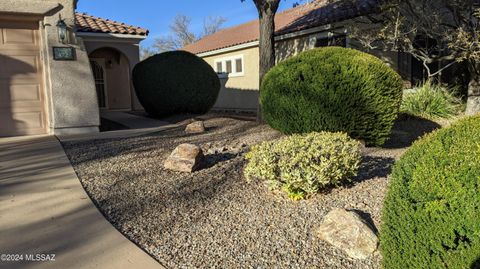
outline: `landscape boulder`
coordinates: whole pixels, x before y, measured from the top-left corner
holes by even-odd
[[[192,123],[191,123],[186,126],[185,132],[188,134],[202,133],[205,132],[205,126],[203,121],[196,121]]]
[[[377,249],[379,242],[378,238],[372,229],[357,213],[345,210],[346,209],[334,209],[326,215],[318,231],[319,238],[344,251],[345,251],[348,256],[354,259],[365,259],[372,255]]]
[[[200,147],[192,144],[181,144],[175,149],[167,159],[164,164],[165,169],[182,172],[187,172],[191,173],[201,168],[201,166],[204,162],[205,158],[203,152]]]

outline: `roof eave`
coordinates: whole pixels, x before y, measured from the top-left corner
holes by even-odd
[[[76,34],[77,36],[82,37],[104,38],[126,39],[142,40],[147,39],[148,35],[128,34],[111,33],[95,32],[87,32],[77,31]]]
[[[322,32],[334,29],[333,24],[329,24],[310,28],[304,29],[299,31],[287,32],[279,34],[275,37],[275,41],[280,41],[284,40],[298,37],[311,34]],[[202,57],[212,56],[214,55],[221,54],[237,50],[246,49],[260,45],[258,39],[244,43],[217,49],[206,51],[196,53],[197,56]]]

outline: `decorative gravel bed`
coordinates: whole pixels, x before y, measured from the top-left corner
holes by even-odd
[[[273,193],[260,182],[246,183],[242,171],[245,164],[243,155],[250,145],[266,140],[278,138],[280,134],[264,125],[258,125],[254,122],[230,118],[214,117],[206,120],[207,133],[188,136],[179,128],[141,137],[112,140],[90,141],[64,144],[67,153],[84,187],[105,216],[125,235],[144,249],[168,268],[379,268],[380,255],[376,253],[372,258],[362,261],[349,259],[345,254],[318,239],[315,232],[324,216],[335,207],[360,210],[379,228],[382,204],[388,183],[387,177],[394,162],[404,151],[415,137],[438,126],[432,123],[415,120],[403,120],[398,122],[392,139],[385,148],[368,148],[364,150],[364,159],[359,175],[352,184],[321,193],[308,200],[296,202],[290,201],[281,193]],[[163,170],[163,162],[173,149],[181,143],[193,143],[201,146],[207,156],[209,167],[192,174],[179,173]]]

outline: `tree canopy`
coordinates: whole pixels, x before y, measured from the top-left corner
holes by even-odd
[[[464,63],[468,65],[470,81],[468,94],[469,98],[467,111],[469,114],[480,112],[480,45],[479,41],[480,31],[480,0],[383,0],[380,13],[358,19],[352,25],[350,31],[354,38],[358,40],[367,48],[404,52],[410,54],[422,63],[429,77],[434,77],[458,63]],[[431,70],[431,64],[439,64],[440,68]]]

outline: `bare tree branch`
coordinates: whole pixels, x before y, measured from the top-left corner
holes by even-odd
[[[197,36],[190,30],[191,18],[188,17],[184,15],[178,14],[174,19],[174,20],[170,26],[170,30],[173,35],[176,44],[183,46],[190,44],[196,41],[197,40]]]
[[[212,16],[205,19],[204,22],[202,33],[196,35],[191,29],[191,18],[185,15],[179,14],[173,20],[169,27],[170,31],[170,34],[155,39],[154,45],[150,48],[141,48],[150,53],[154,52],[158,53],[168,51],[172,51],[180,49],[184,47],[197,41],[207,35],[211,35],[221,29],[222,25],[227,21],[224,17],[218,17]]]
[[[216,17],[210,16],[206,18],[205,18],[203,26],[203,31],[201,35],[203,37],[213,34],[219,31],[224,23],[228,20],[227,19],[221,16]]]

